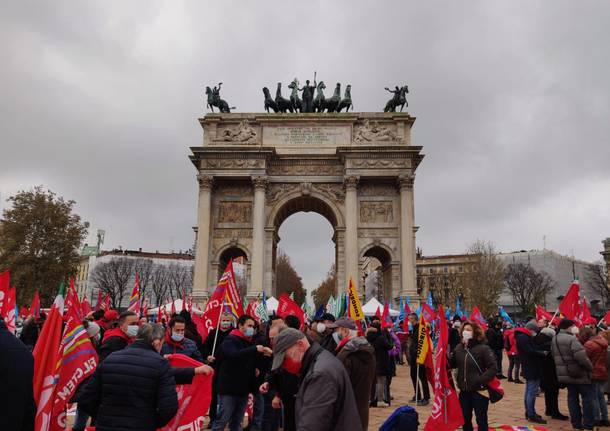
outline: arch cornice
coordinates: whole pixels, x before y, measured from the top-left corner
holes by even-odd
[[[215,251],[214,256],[214,261],[219,262],[222,254],[226,251],[231,248],[237,248],[242,250],[246,255],[246,259],[249,263],[251,260],[251,253],[248,247],[241,243],[237,241],[232,240],[224,244]]]
[[[362,247],[359,252],[359,259],[362,260],[365,258],[365,253],[373,248],[378,247],[382,249],[387,252],[390,258],[388,263],[391,263],[395,261],[395,256],[393,251],[390,247],[383,243],[378,240],[372,240]]]
[[[334,229],[344,229],[345,225],[343,213],[336,203],[324,195],[314,190],[308,190],[306,194],[301,189],[288,193],[271,206],[266,222],[266,228],[277,228],[276,223],[276,219],[283,208],[293,200],[303,198],[315,199],[325,204],[330,210],[336,220],[331,220],[327,215],[315,210],[316,209],[309,210],[317,213],[325,217],[330,222]]]

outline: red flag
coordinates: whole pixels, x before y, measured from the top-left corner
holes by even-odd
[[[140,294],[139,292],[140,288],[140,284],[139,275],[136,271],[135,277],[135,281],[130,298],[130,301],[128,309],[129,311],[133,311],[137,314],[140,315]]]
[[[552,320],[553,316],[553,315],[540,306],[539,305],[535,305],[536,317],[537,320],[544,319],[550,322]]]
[[[225,268],[225,273],[219,282],[219,284],[224,281],[226,284],[226,301],[232,312],[235,316],[237,318],[241,317],[244,313],[243,306],[235,280],[232,259],[228,264],[226,270]]]
[[[428,303],[423,303],[422,305],[421,312],[424,316],[424,317],[427,322],[431,322],[435,320],[437,316],[433,309],[432,309]]]
[[[302,326],[304,319],[304,311],[291,299],[287,293],[283,293],[279,298],[278,302],[277,315],[283,318],[288,315],[293,315],[299,318]]]
[[[483,331],[487,330],[488,326],[486,321],[479,310],[477,306],[474,306],[470,316],[470,320],[478,324],[482,327]]]
[[[67,322],[59,349],[55,373],[58,377],[55,388],[50,431],[64,430],[66,426],[66,408],[67,404],[75,392],[79,384],[94,372],[98,362],[98,356],[79,317],[81,310],[77,308],[77,304],[72,304],[67,310]]]
[[[40,299],[38,291],[36,291],[32,300],[30,308],[28,314],[34,316],[37,320],[40,316],[40,308],[41,310],[40,303]]]
[[[148,298],[145,298],[143,302],[142,309],[142,316],[147,317],[148,315],[148,305],[149,303]]]
[[[70,277],[69,287],[65,299],[65,310],[75,309],[73,313],[67,313],[64,315],[64,319],[68,327],[72,322],[69,320],[74,319],[78,321],[82,321],[83,317],[82,312],[82,307],[77,294],[75,286],[74,279]]]
[[[0,317],[5,315],[4,309],[6,300],[9,292],[10,276],[10,271],[6,270],[8,271],[0,272]]]
[[[35,421],[35,429],[38,431],[45,431],[49,429],[51,421],[53,395],[55,391],[56,373],[56,367],[59,356],[59,347],[61,339],[62,324],[63,298],[60,292],[43,326],[33,352],[34,362],[33,392],[37,410]]]
[[[170,316],[174,316],[176,313],[176,311],[175,300],[172,300],[171,307]]]
[[[432,406],[431,412],[425,425],[424,431],[452,431],[463,425],[464,421],[457,393],[449,381],[447,369],[448,328],[442,304],[438,308],[438,313],[440,320],[440,333],[435,358],[436,362],[434,370],[435,375],[434,392],[434,402]]]
[[[380,307],[378,306],[376,311],[375,316],[379,318],[380,320],[382,316],[380,309]]]
[[[258,305],[258,301],[252,301],[247,305],[245,314],[246,314],[253,317],[260,323],[260,317],[256,312],[256,308]]]
[[[579,284],[576,279],[572,284],[561,302],[558,307],[559,311],[566,317],[569,319],[574,320],[578,319],[580,312],[580,304],[579,306],[580,299]]]
[[[19,316],[25,318],[29,316],[29,311],[27,307],[23,306],[22,305],[19,309]]]
[[[177,412],[173,419],[164,427],[158,431],[193,430],[204,430],[204,418],[207,413],[211,403],[212,375],[195,375],[191,384],[180,385],[176,385],[176,389],[178,397],[179,407]],[[170,366],[175,367],[196,367],[203,364],[187,356],[180,354],[174,354],[169,357]]]
[[[596,320],[592,318],[589,307],[588,308],[587,302],[585,297],[583,297],[580,307],[580,312],[578,318],[582,325],[591,324],[592,324],[592,322],[598,323],[597,322]]]
[[[608,324],[610,323],[610,311],[608,311],[605,316],[600,320],[604,321],[607,325]]]
[[[16,318],[15,314],[16,302],[16,289],[17,288],[13,287],[8,290],[8,293],[4,302],[4,311],[3,315],[8,330],[14,334],[16,329]]]
[[[393,324],[390,317],[389,310],[389,304],[386,300],[384,307],[383,313],[381,317],[381,320],[382,328],[389,328],[393,326]]]
[[[98,289],[98,295],[95,307],[95,311],[96,311],[102,308],[102,304],[103,300],[102,291],[101,289]]]
[[[81,303],[82,316],[84,317],[92,311],[92,309],[87,299],[85,298]]]
[[[110,310],[110,303],[111,301],[109,293],[108,295],[107,293],[102,304],[102,306],[101,308],[105,310]]]

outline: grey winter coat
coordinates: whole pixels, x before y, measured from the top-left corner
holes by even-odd
[[[590,384],[593,366],[586,353],[585,349],[575,336],[566,330],[562,329],[553,339],[551,343],[552,352],[556,367],[557,376],[559,383],[568,384]],[[572,370],[572,376],[568,371],[568,369]]]
[[[342,363],[331,353],[314,343],[307,351],[303,357],[299,389],[296,398],[295,408],[296,414],[296,428],[300,431],[336,431],[340,430],[359,431],[363,430],[349,376]]]

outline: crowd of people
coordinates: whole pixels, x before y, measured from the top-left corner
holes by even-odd
[[[356,430],[368,430],[370,407],[391,407],[393,399],[391,387],[397,366],[408,363],[413,387],[412,403],[422,406],[430,404],[429,369],[417,363],[420,322],[416,313],[408,314],[408,325],[391,325],[375,315],[363,326],[348,317],[336,317],[328,313],[305,323],[290,314],[282,318],[274,314],[264,324],[248,314],[237,319],[230,313],[222,312],[217,326],[203,340],[188,311],[184,310],[159,323],[153,323],[131,311],[99,310],[87,315],[83,325],[99,356],[99,364],[94,374],[80,384],[71,401],[78,403],[73,431],[84,431],[89,421],[99,430],[154,430],[167,424],[177,412],[176,384],[189,384],[196,374],[213,374],[208,428],[215,430],[241,430],[249,399],[253,406],[248,422],[248,430]],[[487,431],[490,400],[485,391],[494,379],[505,379],[512,384],[524,384],[524,418],[533,423],[545,424],[546,420],[536,410],[536,399],[543,393],[545,415],[558,420],[570,420],[574,429],[592,430],[599,426],[609,426],[606,396],[610,385],[608,373],[610,331],[591,322],[581,325],[568,319],[556,320],[556,326],[543,319],[515,327],[499,318],[491,320],[487,328],[479,322],[456,317],[449,324],[448,373],[457,389],[464,419],[463,431],[473,430],[473,416],[480,431]],[[20,336],[22,344],[11,334],[9,339],[4,322],[0,322],[0,343],[5,352],[12,351],[26,367],[44,317],[26,321]],[[166,356],[180,353],[204,364],[195,368],[170,368]],[[567,388],[567,416],[559,410],[559,393]],[[16,379],[32,377],[25,371],[12,377]],[[504,354],[508,360],[507,377],[503,373]],[[33,407],[28,400],[21,409],[31,412]]]

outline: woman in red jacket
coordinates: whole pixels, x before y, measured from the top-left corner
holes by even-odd
[[[504,347],[506,351],[509,360],[508,377],[508,382],[514,382],[519,384],[523,384],[519,377],[520,375],[521,362],[518,354],[514,331],[512,325],[507,324],[505,329],[503,333],[504,337]],[[513,377],[513,368],[514,372],[514,380]]]
[[[607,358],[608,341],[601,335],[594,335],[594,329],[586,328],[582,330],[580,337],[586,352],[593,365],[593,369],[591,378],[594,389],[594,397],[593,397],[595,412],[595,418],[598,426],[610,426],[608,418],[608,410],[604,395],[604,386],[608,377]]]

